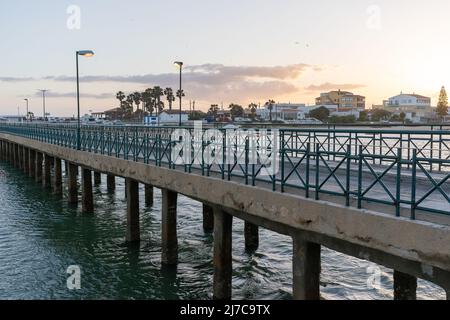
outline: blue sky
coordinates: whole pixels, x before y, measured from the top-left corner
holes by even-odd
[[[263,102],[272,97],[277,101],[311,103],[320,92],[335,88],[347,89],[366,95],[369,105],[402,91],[430,95],[435,99],[441,85],[450,85],[448,53],[450,46],[447,40],[450,29],[449,2],[444,0],[410,1],[321,0],[317,1],[281,0],[203,1],[118,1],[114,0],[80,1],[31,1],[18,0],[0,2],[0,47],[2,54],[0,61],[0,114],[15,114],[24,97],[32,98],[32,107],[39,110],[40,101],[36,94],[38,88],[51,88],[47,107],[54,115],[72,115],[75,106],[74,93],[75,50],[80,49],[94,49],[96,57],[80,60],[80,68],[83,111],[108,109],[115,106],[114,92],[121,90],[128,92],[139,91],[154,85],[177,87],[176,70],[172,64],[175,59],[186,62],[186,100],[196,100],[199,107],[206,110],[210,103],[237,103]],[[76,5],[81,9],[80,30],[67,29],[69,5]]]

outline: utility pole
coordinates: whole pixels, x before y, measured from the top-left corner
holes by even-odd
[[[46,111],[45,96],[46,92],[50,91],[47,89],[38,89],[38,91],[42,92],[43,102],[43,118],[45,122],[46,120]]]

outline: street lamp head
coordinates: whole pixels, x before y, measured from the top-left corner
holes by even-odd
[[[175,61],[174,64],[178,66],[180,69],[183,65],[183,62],[179,61]]]
[[[94,52],[91,50],[80,50],[82,51],[77,51],[77,55],[83,56],[86,57],[90,57],[94,56]]]

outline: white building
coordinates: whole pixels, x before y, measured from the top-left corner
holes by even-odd
[[[167,110],[160,113],[159,116],[148,116],[144,118],[144,123],[146,124],[153,125],[157,125],[178,124],[180,119],[180,112],[175,110]],[[181,112],[181,122],[184,123],[189,121],[188,113],[186,112]]]
[[[404,113],[407,119],[413,122],[420,122],[426,119],[431,119],[436,117],[435,108],[431,106],[431,99],[432,98],[416,94],[405,94],[401,93],[400,95],[394,96],[387,100],[383,101],[383,109],[397,115]]]
[[[415,94],[406,94],[400,93],[402,94],[389,98],[388,100],[384,101],[383,105],[387,108],[391,108],[397,110],[410,111],[410,109],[421,110],[425,110],[431,107],[431,98]]]

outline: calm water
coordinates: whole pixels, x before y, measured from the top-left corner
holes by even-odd
[[[82,215],[79,208],[68,207],[65,200],[50,195],[33,181],[5,163],[0,164],[0,299],[210,299],[212,290],[212,257],[213,237],[203,233],[202,226],[201,204],[184,197],[179,197],[179,264],[177,270],[162,270],[160,262],[160,193],[155,188],[155,203],[153,208],[146,208],[141,200],[141,233],[142,241],[138,248],[125,245],[126,207],[123,179],[117,179],[117,191],[108,195],[105,184],[95,188],[96,215],[88,216]],[[260,249],[254,254],[245,253],[243,242],[243,223],[235,219],[233,229],[233,299],[290,299],[292,287],[291,255],[292,247],[290,238],[265,230],[260,231]],[[373,288],[367,287],[368,268],[376,265],[323,249],[322,284],[321,291],[324,299],[392,299],[392,270],[381,268],[381,286]],[[66,268],[71,265],[79,265],[82,271],[81,291],[69,291],[66,285]],[[420,280],[418,295],[420,299],[444,299],[444,290]]]

